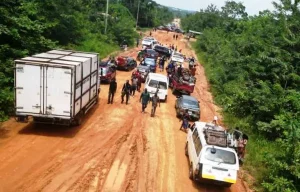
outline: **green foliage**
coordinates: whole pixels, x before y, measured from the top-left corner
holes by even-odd
[[[173,13],[166,7],[162,6],[151,0],[120,0],[119,2],[123,5],[128,8],[131,14],[136,18],[137,17],[138,5],[139,7],[138,26],[143,27],[155,27],[172,21],[174,17]]]
[[[250,135],[245,167],[255,176],[257,189],[263,191],[300,191],[300,118],[299,114],[300,108],[300,59],[299,55],[300,49],[300,40],[299,36],[300,26],[300,19],[299,1],[281,0],[281,3],[274,3],[277,11],[273,13],[265,10],[256,16],[248,17],[242,4],[228,1],[225,6],[218,10],[212,5],[196,14],[188,16],[182,20],[182,25],[187,29],[202,31],[203,34],[194,46],[198,52],[206,71],[216,102],[223,107],[226,124],[232,127],[239,127]]]

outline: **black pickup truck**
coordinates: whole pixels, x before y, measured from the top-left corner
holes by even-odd
[[[168,48],[160,45],[155,45],[154,50],[158,53],[160,57],[164,55],[169,59],[170,58],[172,53],[171,49]]]

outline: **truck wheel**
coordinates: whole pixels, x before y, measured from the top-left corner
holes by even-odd
[[[172,89],[172,94],[175,94],[176,92],[176,90],[174,86]]]
[[[82,123],[82,114],[79,114],[75,119],[75,126],[80,126]]]
[[[185,149],[185,154],[188,158],[188,142],[186,142]]]
[[[166,95],[164,101],[166,104],[167,100],[167,96]]]
[[[193,171],[193,167],[191,162],[190,164],[189,169],[189,177],[192,181],[194,178]]]

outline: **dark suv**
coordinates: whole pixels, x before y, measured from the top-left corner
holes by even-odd
[[[154,50],[158,53],[160,57],[164,55],[165,56],[168,58],[172,57],[171,56],[171,50],[168,48],[163,46],[157,45],[154,47]]]

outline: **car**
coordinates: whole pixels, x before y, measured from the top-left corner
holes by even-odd
[[[196,78],[191,75],[188,69],[184,68],[182,70],[182,75],[179,75],[177,70],[176,69],[175,73],[169,75],[169,84],[172,89],[173,94],[177,93],[175,92],[179,92],[182,94],[189,94],[193,93],[196,81]]]
[[[116,68],[117,64],[115,63],[117,63],[115,59],[109,59],[105,61],[101,61],[99,65],[99,67],[108,65],[111,66],[115,66]]]
[[[238,178],[239,162],[238,158],[237,153],[234,148],[229,145],[228,139],[228,135],[226,131],[223,127],[213,124],[205,122],[197,121],[188,130],[186,141],[185,150],[185,154],[188,158],[189,168],[189,177],[191,180],[222,185],[222,186],[229,187],[236,182]]]
[[[181,117],[186,109],[188,112],[190,116],[191,120],[199,120],[200,118],[200,107],[199,102],[195,97],[184,95],[180,96],[179,96],[175,102],[176,115],[177,117]]]
[[[177,52],[174,51],[171,56],[171,61],[181,64],[183,63],[185,59],[184,58],[184,57],[181,53]]]
[[[139,52],[137,58],[137,60],[142,60],[142,59],[147,57],[150,58],[154,58],[156,61],[157,59],[159,56],[159,55],[155,50],[151,49],[145,49],[140,51]]]
[[[154,73],[156,72],[157,64],[157,60],[156,62],[155,58],[145,57],[143,61],[141,61],[140,65],[144,66],[148,66],[150,67],[150,71]]]
[[[116,69],[115,65],[111,65],[106,63],[108,62],[104,62],[100,64],[99,69],[99,73],[100,81],[103,82],[109,82],[107,83],[111,82],[112,79],[116,77]]]
[[[145,37],[142,41],[142,46],[146,48],[152,49],[157,43],[158,45],[158,42],[155,38],[151,37]]]
[[[168,48],[160,45],[156,45],[155,44],[154,49],[159,55],[159,57],[164,56],[165,56],[169,59],[171,56],[172,51]]]
[[[129,71],[133,69],[137,66],[137,63],[132,57],[120,56],[117,59],[117,69],[122,70],[124,70]]]
[[[177,33],[185,34],[186,33],[182,30],[178,28],[177,27],[174,31]]]
[[[146,87],[150,95],[150,97],[154,97],[153,96],[156,92],[160,100],[164,100],[164,102],[167,102],[168,90],[168,81],[166,76],[161,74],[151,73],[149,73],[146,79],[145,84],[145,89]]]
[[[138,69],[141,75],[141,78],[142,82],[146,82],[145,81],[147,77],[150,72],[150,66],[139,65],[138,67],[137,65],[137,71]]]

